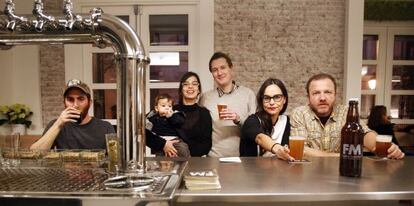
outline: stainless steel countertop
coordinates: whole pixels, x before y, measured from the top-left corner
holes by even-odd
[[[325,157],[321,158],[309,158],[312,163],[304,164],[291,164],[275,158],[241,158],[242,163],[220,163],[217,158],[191,158],[186,171],[217,168],[222,189],[218,190],[191,191],[184,188],[184,183],[175,193],[175,201],[179,203],[194,202],[279,202],[326,201],[359,200],[391,200],[414,199],[414,157],[407,157],[403,160],[396,160],[378,161],[368,158],[363,158],[362,178],[343,177],[339,176],[339,157]]]

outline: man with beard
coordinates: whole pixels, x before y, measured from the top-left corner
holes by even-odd
[[[65,108],[57,119],[51,121],[46,127],[42,137],[38,141],[31,145],[30,149],[48,149],[55,147],[58,149],[105,149],[106,147],[105,134],[114,133],[114,128],[110,123],[96,118],[89,115],[88,111],[92,101],[89,87],[84,83],[77,79],[73,79],[67,82],[63,96],[64,96],[64,104]]]
[[[335,79],[330,75],[325,73],[321,73],[313,76],[309,79],[306,86],[308,101],[308,105],[295,108],[291,116],[291,136],[302,136],[306,138],[305,156],[339,156],[341,137],[341,130],[346,122],[347,110],[348,110],[347,106],[336,103],[336,84]],[[362,124],[365,135],[364,136],[364,147],[370,151],[375,151],[376,133],[372,131],[364,124]],[[401,159],[405,156],[403,154],[397,145],[393,144],[388,150],[388,158]]]

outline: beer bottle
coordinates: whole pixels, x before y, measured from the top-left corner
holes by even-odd
[[[350,99],[346,122],[341,131],[340,164],[340,176],[357,177],[361,176],[362,163],[363,151],[363,145],[364,135],[362,127],[359,123],[358,99]]]

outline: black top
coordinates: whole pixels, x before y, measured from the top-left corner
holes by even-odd
[[[179,104],[174,106],[174,109],[185,113],[185,122],[178,131],[180,138],[186,143],[187,143],[192,157],[193,156],[200,156],[207,155],[211,148],[212,144],[212,140],[211,136],[212,132],[212,119],[209,110],[196,104],[192,105],[183,105]],[[153,150],[157,151],[161,151],[165,144],[166,140],[156,135],[147,129],[146,132],[146,139],[147,145]]]
[[[60,131],[54,142],[53,147],[55,146],[59,149],[106,149],[106,145],[105,134],[111,133],[115,133],[113,126],[109,123],[105,121],[93,117],[87,124],[81,125],[72,122],[66,123]],[[50,121],[45,129],[43,135],[47,132],[57,119]]]
[[[212,144],[212,119],[209,110],[196,104],[192,105],[185,105],[179,104],[174,106],[174,110],[176,110],[184,112],[186,116],[185,122],[180,129],[178,129],[180,136],[188,145],[190,150],[191,156],[200,156],[207,155],[211,148]]]
[[[179,136],[177,130],[181,127],[185,120],[185,116],[183,112],[177,111],[179,112],[174,112],[171,117],[160,116],[159,113],[153,112],[152,110],[147,116],[148,120],[152,123],[152,127],[151,131],[160,136]]]
[[[264,131],[256,114],[251,114],[246,120],[243,126],[241,131],[240,152],[240,156],[259,156],[258,152],[257,147],[258,146],[255,140],[257,135],[261,133],[265,134],[269,136],[272,134],[268,134]],[[290,130],[290,120],[288,116],[287,122],[284,133],[282,139],[281,145],[284,145],[289,143]]]

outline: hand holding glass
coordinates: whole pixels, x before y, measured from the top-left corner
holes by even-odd
[[[391,146],[392,136],[390,135],[377,135],[376,140],[376,147],[375,152],[378,157],[386,158],[388,154],[388,150]]]

